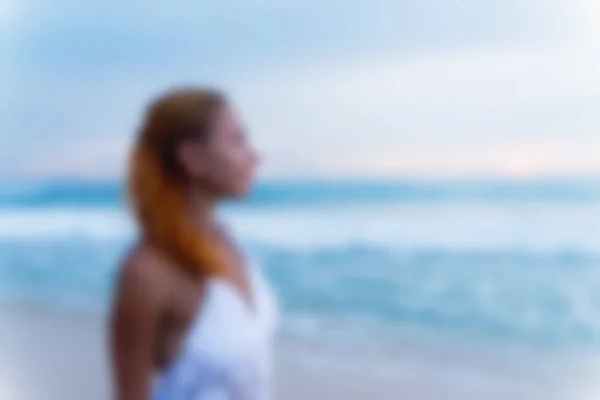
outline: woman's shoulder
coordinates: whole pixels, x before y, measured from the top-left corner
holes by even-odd
[[[141,242],[132,247],[121,263],[119,268],[117,281],[118,291],[128,293],[129,298],[142,295],[148,300],[160,301],[160,300],[168,297],[173,279],[172,267],[168,259],[161,254],[156,248],[147,243]]]

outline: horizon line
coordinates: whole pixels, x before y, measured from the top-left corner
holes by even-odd
[[[483,180],[492,181],[532,182],[539,181],[582,181],[597,180],[600,184],[600,172],[588,172],[584,173],[544,173],[521,175],[494,173],[434,174],[425,174],[413,173],[376,175],[378,174],[327,175],[258,176],[255,183],[281,183],[356,182],[379,182],[428,181],[440,182],[449,181],[479,181]],[[38,176],[0,175],[0,185],[20,183],[24,184],[68,182],[73,183],[121,183],[127,180],[125,176],[94,176],[72,175]]]

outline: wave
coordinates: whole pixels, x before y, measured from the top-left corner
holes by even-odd
[[[561,197],[547,188],[535,196],[495,194],[492,201],[454,201],[447,192],[439,200],[418,193],[415,187],[385,191],[385,187],[365,186],[334,189],[308,185],[302,188],[279,185],[264,188],[244,205],[227,205],[219,211],[241,243],[258,258],[276,287],[286,312],[286,329],[300,335],[320,337],[358,334],[371,340],[373,332],[415,329],[431,332],[458,332],[475,337],[496,337],[533,343],[600,343],[600,224],[600,203],[582,195],[576,200],[572,190],[569,201],[557,201]],[[135,234],[135,225],[117,198],[119,191],[116,187],[100,196],[89,192],[89,202],[78,199],[80,187],[62,190],[27,186],[0,193],[0,297],[75,307],[105,307],[109,300],[115,269]],[[53,190],[57,197],[49,203],[39,200]]]
[[[583,207],[521,206],[514,207],[462,205],[430,206],[424,205],[383,207],[329,207],[286,210],[273,210],[233,211],[227,214],[228,220],[242,238],[259,244],[263,243],[291,248],[313,249],[319,247],[341,247],[354,244],[392,248],[430,247],[453,248],[538,248],[542,249],[571,248],[600,249],[600,226],[588,222],[600,219],[600,206]]]
[[[134,226],[125,212],[115,208],[100,208],[96,209],[74,208],[38,209],[29,210],[0,208],[0,239],[60,239],[66,237],[83,237],[99,239],[122,239],[130,236],[134,231]]]
[[[454,250],[442,248],[390,250],[377,247],[353,246],[332,249],[294,250],[261,246],[250,249],[272,282],[285,310],[285,329],[293,334],[317,338],[346,336],[350,339],[370,338],[373,331],[393,335],[413,328],[427,332],[462,334],[468,337],[505,339],[533,344],[600,345],[600,254],[581,251],[483,250]],[[0,240],[0,298],[56,304],[68,308],[107,307],[117,266],[127,246],[126,242],[90,241],[80,236],[56,241]]]
[[[525,206],[513,207],[450,205],[442,206],[405,206],[387,207],[307,207],[292,209],[259,209],[230,208],[222,210],[223,218],[242,241],[258,246],[303,250],[308,251],[321,248],[337,248],[353,245],[373,246],[391,249],[424,248],[469,249],[580,249],[590,251],[600,250],[600,228],[589,221],[600,220],[600,206],[575,207]],[[21,209],[0,209],[0,239],[56,239],[74,237],[83,237],[99,240],[123,240],[132,238],[136,230],[133,221],[122,208],[90,208]]]
[[[310,254],[268,253],[263,255],[268,270],[281,289],[280,294],[291,311],[292,329],[305,335],[319,334],[340,328],[335,320],[362,322],[354,331],[375,325],[385,322],[388,330],[418,327],[431,332],[455,332],[481,338],[514,339],[534,344],[600,344],[600,255],[577,252],[485,251],[450,251],[443,249],[433,249],[391,253],[376,249],[354,248],[339,252],[315,252]]]

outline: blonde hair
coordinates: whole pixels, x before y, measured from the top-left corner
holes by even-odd
[[[187,190],[188,180],[177,158],[177,147],[185,139],[204,140],[208,134],[217,109],[224,103],[224,98],[217,92],[201,89],[184,89],[168,93],[155,100],[148,109],[131,154],[128,181],[129,195],[139,227],[145,240],[166,254],[183,267],[205,275],[217,275],[223,273],[223,264],[221,257],[214,244],[200,234],[191,221],[188,208]]]

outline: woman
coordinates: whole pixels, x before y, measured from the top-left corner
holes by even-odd
[[[247,137],[231,107],[221,95],[210,90],[187,89],[170,92],[156,100],[149,108],[132,154],[129,182],[131,198],[141,233],[140,240],[122,265],[112,313],[111,336],[116,396],[117,400],[238,400],[263,400],[269,398],[269,349],[276,313],[274,300],[258,269],[244,258],[215,218],[215,207],[224,199],[244,196],[250,188],[258,157],[247,141]]]

